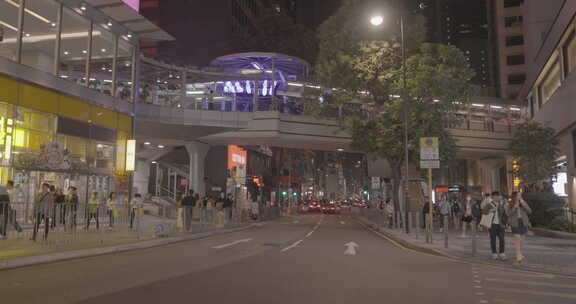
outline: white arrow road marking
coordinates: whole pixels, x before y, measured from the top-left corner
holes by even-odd
[[[282,249],[281,251],[284,252],[289,250],[297,246],[302,242],[303,242],[303,240],[299,240],[297,241],[291,245],[287,247]]]
[[[299,222],[299,220],[297,220],[293,221],[294,224],[298,224]]]
[[[252,241],[252,239],[242,239],[229,243],[212,247],[214,249],[221,249],[236,245],[242,243],[246,243]]]
[[[353,242],[349,242],[345,244],[345,247],[347,247],[344,253],[344,255],[356,255],[356,248],[360,246],[357,243]]]
[[[344,221],[340,221],[340,224],[345,225],[346,223]]]

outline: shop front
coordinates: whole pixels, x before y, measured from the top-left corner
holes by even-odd
[[[0,102],[0,183],[5,186],[9,179],[14,181],[15,188],[11,203],[20,221],[28,222],[32,219],[34,203],[43,183],[47,183],[66,194],[70,187],[77,188],[80,204],[85,204],[90,194],[96,191],[103,202],[111,191],[125,197],[128,204],[129,175],[126,169],[127,142],[132,136],[131,117],[47,90],[21,83],[14,82],[16,87],[15,99],[2,99],[9,102]]]

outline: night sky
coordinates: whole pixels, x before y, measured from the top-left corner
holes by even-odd
[[[220,56],[237,52],[232,43],[233,36],[231,31],[230,14],[228,7],[228,0],[219,0],[201,1],[201,6],[198,0],[182,0],[180,1],[160,1],[161,7],[157,10],[142,9],[141,13],[152,20],[156,19],[161,27],[176,38],[176,42],[164,43],[160,48],[160,54],[192,65],[205,66],[213,59]],[[316,28],[338,8],[341,0],[296,0],[296,4],[300,6],[298,10],[301,14],[297,18],[305,25],[311,28]]]

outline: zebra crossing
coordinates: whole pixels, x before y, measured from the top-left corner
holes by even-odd
[[[472,268],[473,282],[476,299],[476,303],[483,304],[538,304],[542,303],[551,304],[572,304],[576,303],[576,277],[564,276],[558,275],[524,271],[507,268],[473,265]]]

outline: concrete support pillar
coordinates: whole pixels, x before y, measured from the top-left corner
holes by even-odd
[[[206,156],[210,148],[209,145],[198,142],[192,142],[186,144],[186,148],[189,156],[190,161],[189,165],[190,169],[189,176],[189,183],[190,189],[194,190],[194,192],[199,194],[200,196],[204,196],[206,192],[204,179],[205,177],[204,171],[205,169],[205,162]]]
[[[137,160],[136,165],[136,169],[134,173],[134,177],[133,186],[136,190],[134,191],[144,196],[148,193],[149,180],[150,172],[150,161]]]

